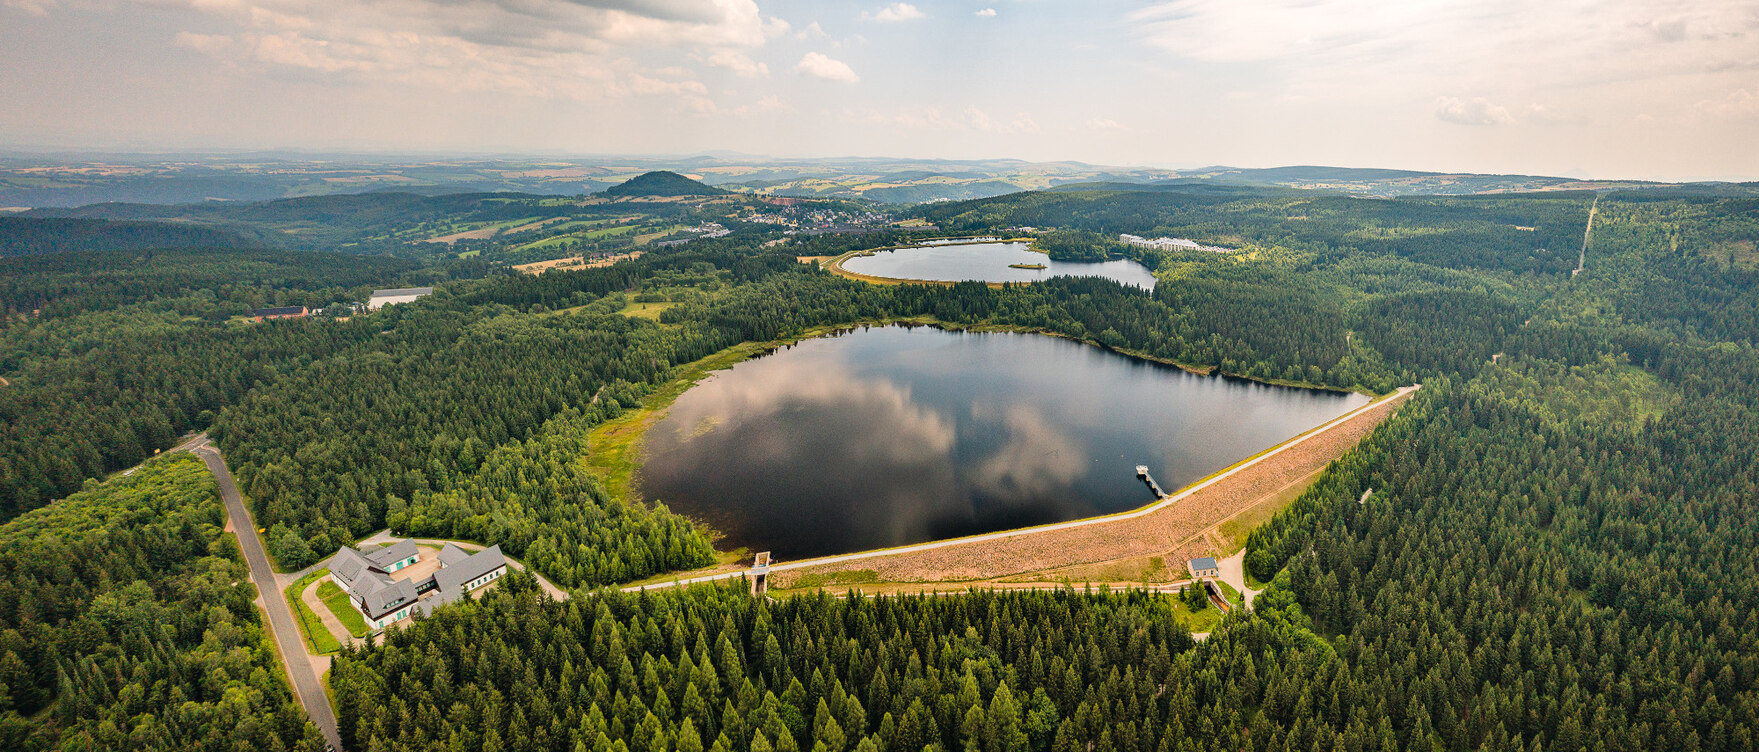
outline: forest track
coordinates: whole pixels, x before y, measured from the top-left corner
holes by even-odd
[[[1601,195],[1597,194],[1592,204],[1589,216],[1585,227],[1583,244],[1580,252],[1578,265],[1572,272],[1572,277],[1577,276],[1585,270],[1586,251],[1590,245],[1593,222],[1597,213],[1598,201]]]
[[[1354,446],[1421,385],[1412,385],[1363,406],[1150,505],[1126,513],[907,546],[774,564],[770,568],[773,586],[785,589],[792,577],[774,578],[778,572],[833,574],[856,562],[873,569],[879,582],[926,582],[968,583],[1131,556],[1162,554],[1171,546],[1176,554],[1215,524],[1262,498],[1264,490],[1284,486],[1290,479],[1311,473]],[[670,582],[626,587],[630,591],[706,582],[744,576],[745,569],[681,577]]]
[[[253,518],[243,502],[235,481],[218,449],[203,435],[181,446],[201,458],[218,483],[219,489],[267,618],[265,622],[276,645],[297,697],[311,720],[318,728],[328,743],[338,750],[342,749],[337,720],[318,675],[309,659],[289,606],[269,561]]]

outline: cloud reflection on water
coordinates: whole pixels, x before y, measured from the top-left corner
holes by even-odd
[[[1206,377],[1142,363],[1088,346],[1042,336],[964,333],[887,327],[806,342],[721,372],[686,392],[648,434],[640,480],[644,495],[711,524],[726,535],[722,547],[752,546],[786,559],[868,549],[1121,511],[1153,500],[1132,469],[1146,462],[1165,487],[1174,488],[1339,415],[1365,399]]]

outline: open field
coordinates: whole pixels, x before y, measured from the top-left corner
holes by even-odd
[[[570,231],[537,240],[514,247],[514,251],[527,251],[558,247],[568,242],[592,242],[615,236],[625,235],[642,230],[642,225],[638,224],[639,216],[614,220],[609,223],[601,222],[601,226],[591,227],[574,231]],[[562,229],[577,223],[570,223]]]
[[[643,251],[634,251],[627,253],[619,254],[591,262],[586,262],[584,256],[574,256],[558,259],[515,265],[512,268],[523,273],[536,275],[552,269],[585,269],[609,266],[620,261],[638,258],[642,255]]]
[[[552,269],[567,269],[584,268],[584,259],[581,255],[563,258],[515,265],[511,268],[523,273],[536,275]]]
[[[618,312],[623,315],[657,321],[664,311],[676,305],[672,302],[631,302]]]
[[[1163,557],[1163,569],[1177,569],[1176,564],[1191,557],[1222,552],[1210,535],[1226,521],[1275,500],[1293,485],[1321,470],[1357,443],[1397,409],[1408,396],[1407,392],[1379,402],[1348,418],[1285,444],[1199,486],[1187,496],[1144,513],[1103,518],[1081,525],[1046,526],[998,536],[983,536],[932,547],[911,548],[890,554],[879,552],[858,561],[831,562],[816,566],[804,561],[798,569],[772,572],[771,581],[776,587],[790,587],[801,578],[818,575],[833,583],[844,570],[871,571],[873,582],[945,582],[980,583],[1001,578],[1059,581],[1069,578],[1064,572],[1077,566],[1126,561],[1142,557]]]
[[[567,217],[553,217],[549,218],[526,218],[494,223],[480,227],[425,239],[423,242],[436,243],[449,243],[465,239],[487,239],[503,233],[510,234],[540,229],[548,224],[567,220]]]

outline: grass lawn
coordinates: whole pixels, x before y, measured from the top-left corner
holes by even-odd
[[[631,302],[618,312],[626,316],[648,319],[657,321],[661,313],[677,304],[670,302],[649,302],[645,303]]]
[[[314,581],[328,574],[328,569],[319,569],[295,582],[286,589],[284,596],[289,604],[309,649],[315,654],[323,655],[336,653],[341,649],[341,643],[323,624],[321,620],[304,602],[298,595]]]
[[[353,607],[347,594],[340,589],[333,581],[325,581],[317,588],[317,595],[334,616],[347,628],[354,637],[364,637],[370,632],[360,612]]]
[[[1215,582],[1219,586],[1223,593],[1225,600],[1233,607],[1237,609],[1245,606],[1245,601],[1240,592],[1227,583],[1216,579]]]
[[[1218,531],[1227,544],[1226,551],[1236,551],[1244,547],[1252,530],[1267,522],[1293,502],[1322,476],[1323,469],[1301,478],[1268,497],[1261,499],[1253,506],[1221,524]]]
[[[878,572],[871,570],[843,570],[826,573],[811,573],[802,575],[785,590],[790,592],[815,590],[829,587],[870,584],[879,582]]]

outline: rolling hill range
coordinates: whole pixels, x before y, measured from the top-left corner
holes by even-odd
[[[666,172],[707,187],[734,192],[808,198],[868,200],[885,205],[972,199],[1093,182],[1148,184],[1179,179],[1324,190],[1367,196],[1449,195],[1566,190],[1630,189],[1676,185],[1627,180],[1584,180],[1552,176],[1471,174],[1315,166],[1262,168],[1210,167],[1176,169],[1012,160],[945,160],[865,158],[785,159],[733,154],[666,157],[449,158],[265,153],[230,155],[0,155],[0,207],[74,207],[107,202],[163,204],[267,200],[376,192],[433,195],[513,192],[544,196],[578,196],[599,193],[649,173]],[[1705,183],[1705,190],[1747,192],[1752,189],[1724,183]],[[668,194],[643,186],[648,195],[710,195],[701,193]]]

